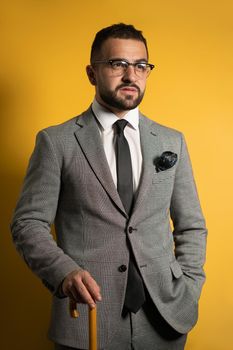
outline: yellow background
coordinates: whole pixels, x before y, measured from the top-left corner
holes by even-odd
[[[33,147],[36,133],[41,128],[64,121],[86,109],[92,100],[94,91],[85,74],[85,66],[89,60],[90,46],[96,32],[103,27],[121,21],[134,24],[137,28],[142,29],[148,41],[151,62],[157,66],[149,78],[146,96],[140,109],[152,119],[183,131],[188,143],[199,193],[209,231],[206,269],[207,279],[200,303],[199,322],[189,336],[186,350],[230,350],[232,346],[233,304],[233,280],[232,276],[233,260],[232,199],[233,122],[232,118],[233,52],[233,0],[197,0],[193,1],[181,0],[90,1],[68,0],[0,0],[0,117],[1,171],[0,246],[1,286],[0,290],[1,348],[9,350],[52,350],[52,344],[45,338],[49,320],[50,294],[28,269],[16,252],[10,238],[9,227],[10,218],[18,196],[30,153]]]

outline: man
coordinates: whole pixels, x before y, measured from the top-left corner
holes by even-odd
[[[203,265],[205,258],[206,229],[198,198],[185,142],[181,133],[149,120],[137,110],[144,95],[147,77],[154,66],[148,63],[148,51],[146,41],[141,32],[130,25],[118,24],[105,28],[97,33],[91,50],[91,64],[87,66],[87,75],[95,90],[95,98],[90,108],[81,115],[60,125],[42,130],[38,135],[35,149],[31,158],[22,193],[13,218],[12,229],[15,244],[27,263],[54,295],[51,324],[49,336],[55,343],[56,349],[88,349],[87,304],[93,309],[98,302],[98,332],[99,348],[106,350],[155,350],[184,349],[187,333],[195,324],[197,319],[197,305],[204,279]],[[76,301],[80,312],[80,318],[72,319],[69,314],[69,299]],[[57,242],[50,235],[50,225],[55,221]],[[170,217],[175,228],[171,234]]]

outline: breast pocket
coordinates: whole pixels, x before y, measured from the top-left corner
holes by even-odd
[[[152,179],[152,183],[154,184],[166,181],[168,182],[172,182],[174,179],[175,175],[175,171],[173,168],[172,170],[168,170],[157,172],[154,175]]]

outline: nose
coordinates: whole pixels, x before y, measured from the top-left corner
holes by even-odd
[[[124,73],[122,77],[122,79],[125,83],[126,81],[129,82],[135,82],[137,79],[137,75],[136,77],[135,71],[133,66],[129,65]]]

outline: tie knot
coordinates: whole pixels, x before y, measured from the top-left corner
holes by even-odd
[[[124,129],[128,122],[126,121],[128,120],[122,119],[119,120],[114,123],[116,126],[117,133],[123,133]]]

